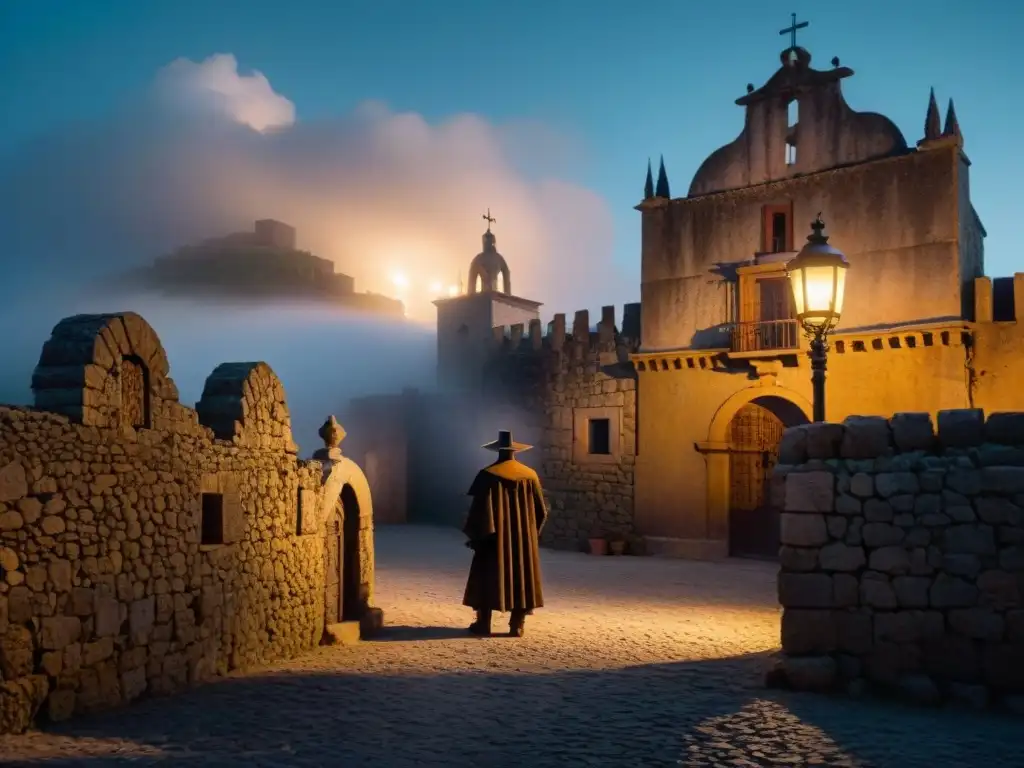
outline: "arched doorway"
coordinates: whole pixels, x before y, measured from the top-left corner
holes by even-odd
[[[736,557],[777,558],[779,548],[779,509],[774,502],[770,484],[773,470],[778,460],[779,443],[786,427],[806,423],[808,419],[800,407],[788,400],[774,396],[755,397],[739,407],[728,423],[726,432],[729,484],[728,504],[729,554]]]

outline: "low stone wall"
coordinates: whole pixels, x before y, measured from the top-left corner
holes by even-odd
[[[977,707],[1005,705],[1024,712],[1024,413],[994,413],[986,420],[981,410],[940,411],[936,435],[929,414],[903,413],[891,417],[852,417],[842,424],[817,424],[791,428],[784,436],[774,482],[784,487],[778,594],[783,609],[781,681],[796,689],[830,690],[844,687],[853,694],[869,686],[925,704],[949,700]]]
[[[159,339],[140,316],[128,314],[72,317],[58,324],[44,349],[33,379],[37,409],[0,407],[0,732],[21,731],[38,720],[51,721],[179,689],[229,671],[291,657],[318,644],[325,630],[325,542],[344,484],[353,487],[360,507],[339,512],[359,516],[358,525],[344,527],[359,551],[358,595],[365,613],[373,596],[372,511],[365,477],[336,450],[325,452],[325,462],[298,460],[282,385],[263,362],[220,365],[209,377],[196,411],[180,404]]]

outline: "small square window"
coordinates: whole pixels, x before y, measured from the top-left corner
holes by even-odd
[[[215,545],[224,543],[224,502],[223,495],[219,493],[202,493],[201,545]]]
[[[588,453],[594,455],[607,455],[611,453],[611,444],[610,419],[606,418],[588,419]]]

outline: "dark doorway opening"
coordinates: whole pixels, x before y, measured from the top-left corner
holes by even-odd
[[[346,484],[341,491],[341,506],[343,512],[341,586],[341,621],[357,621],[361,619],[362,610],[360,588],[360,510],[357,496],[351,485]]]
[[[729,532],[730,556],[773,560],[778,558],[780,513],[778,494],[772,492],[772,474],[778,459],[779,444],[786,427],[809,423],[806,416],[793,402],[769,395],[754,400],[738,409],[728,427],[730,493]]]

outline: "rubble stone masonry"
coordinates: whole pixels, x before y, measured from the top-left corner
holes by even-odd
[[[781,679],[794,689],[843,689],[855,693],[870,687],[928,705],[947,700],[977,708],[996,705],[1024,710],[1024,413],[992,413],[986,420],[981,410],[939,411],[937,435],[928,413],[898,413],[891,418],[851,417],[842,424],[816,424],[787,429],[773,483],[784,498],[778,592],[783,611]]]
[[[293,656],[318,644],[324,631],[325,514],[338,514],[338,493],[350,480],[360,501],[360,593],[365,613],[372,597],[372,517],[365,480],[349,461],[298,461],[283,387],[263,362],[220,365],[209,377],[196,411],[179,404],[160,341],[140,316],[128,314],[70,317],[56,326],[33,377],[36,409],[0,407],[0,732],[22,731],[38,719],[54,721],[154,694],[164,694],[230,671]]]

